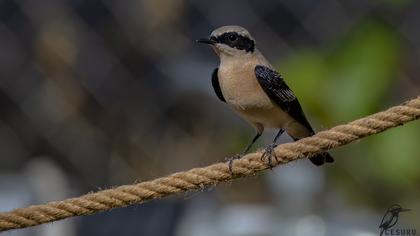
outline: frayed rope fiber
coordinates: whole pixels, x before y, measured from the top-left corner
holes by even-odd
[[[175,173],[165,177],[130,185],[125,185],[110,189],[84,195],[79,197],[16,209],[9,212],[0,213],[0,231],[5,231],[13,229],[24,228],[76,216],[88,215],[103,211],[126,206],[185,192],[215,185],[238,178],[253,175],[270,167],[261,158],[261,151],[247,155],[240,159],[233,162],[232,173],[230,171],[227,163],[218,163],[202,168],[195,168],[187,171]],[[420,115],[420,96],[397,106],[392,107],[387,110],[320,132],[313,136],[295,142],[283,144],[275,148],[277,159],[272,163],[274,166],[287,163],[298,159],[310,157],[314,155],[349,143],[364,137],[382,132],[390,128],[418,119]]]

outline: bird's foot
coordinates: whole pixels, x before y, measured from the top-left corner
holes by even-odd
[[[226,158],[227,162],[228,161],[229,170],[232,174],[232,168],[233,162],[234,160],[242,158],[245,155],[243,154],[236,154],[236,155]]]
[[[273,143],[266,147],[262,155],[261,156],[261,161],[265,161],[265,159],[266,159],[268,163],[268,167],[269,166],[271,170],[273,168],[271,167],[275,167],[272,165],[273,157],[277,162],[278,160],[276,154],[275,156],[274,148],[278,145],[274,143]]]

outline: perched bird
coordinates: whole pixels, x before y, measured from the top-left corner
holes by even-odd
[[[239,26],[223,26],[213,31],[209,38],[198,39],[197,42],[210,45],[214,50],[220,59],[220,66],[214,70],[212,76],[212,84],[217,97],[228,105],[256,129],[256,134],[250,143],[240,155],[236,155],[230,159],[229,165],[232,169],[232,161],[241,157],[249,151],[253,145],[262,134],[265,128],[278,128],[279,130],[272,143],[266,147],[261,159],[268,159],[268,163],[271,167],[275,147],[278,139],[285,130],[295,141],[305,137],[311,136],[315,133],[304,114],[298,100],[293,92],[287,85],[284,80],[280,75],[260,52],[256,47],[255,41],[246,29]],[[318,166],[327,162],[331,163],[335,160],[327,153],[322,153],[310,158],[313,163]]]
[[[390,207],[387,210],[381,221],[379,228],[380,230],[380,236],[382,236],[384,232],[385,231],[391,228],[398,222],[399,214],[400,212],[409,211],[412,209],[405,209],[400,206],[401,205],[395,204]]]

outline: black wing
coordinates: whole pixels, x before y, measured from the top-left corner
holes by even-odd
[[[212,74],[212,85],[217,96],[221,101],[226,102],[226,101],[221,90],[218,77],[218,68],[215,68]]]
[[[310,132],[314,133],[313,129],[307,120],[297,99],[293,92],[287,85],[279,73],[265,66],[257,65],[255,68],[255,74],[258,81],[260,85],[269,97],[283,110],[289,114],[293,118],[307,128]]]

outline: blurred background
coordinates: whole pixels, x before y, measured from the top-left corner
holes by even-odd
[[[89,1],[73,0],[0,0],[0,211],[6,211],[19,207],[77,196],[87,192],[150,179],[175,172],[216,162],[241,151],[254,135],[255,131],[218,100],[211,86],[211,74],[219,60],[210,48],[193,43],[195,39],[208,36],[215,27],[234,24],[246,27],[257,41],[257,46],[280,72],[299,98],[305,112],[316,130],[322,130],[375,112],[420,95],[420,2],[413,0],[380,0],[358,1],[331,0],[227,1],[181,0],[93,0]],[[3,235],[147,235],[201,236],[348,235],[364,236],[379,235],[378,226],[387,208],[395,202],[414,211],[402,213],[397,227],[420,229],[420,172],[417,165],[420,157],[420,122],[413,122],[403,126],[332,151],[336,164],[315,169],[307,160],[296,161],[256,176],[192,193],[86,217],[80,217],[26,229],[3,233]],[[265,133],[257,146],[262,147],[270,143],[275,131]],[[284,135],[279,142],[291,142],[290,138]]]

